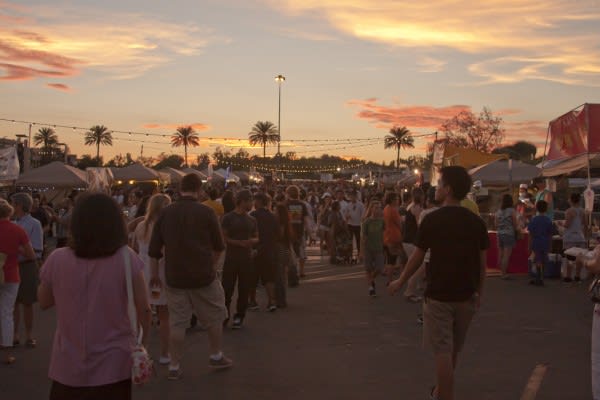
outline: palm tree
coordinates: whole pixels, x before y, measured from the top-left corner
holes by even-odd
[[[263,158],[267,157],[266,156],[266,148],[267,144],[274,144],[279,142],[279,136],[278,129],[272,122],[268,121],[258,121],[252,128],[251,132],[249,134],[249,143],[253,146],[259,144],[263,146]]]
[[[43,148],[46,150],[56,146],[58,143],[58,137],[53,129],[48,127],[44,127],[39,129],[37,133],[34,136],[34,144],[37,145],[43,144]]]
[[[175,133],[171,137],[172,146],[175,147],[184,146],[184,150],[185,156],[184,161],[185,167],[188,167],[188,159],[187,150],[188,146],[193,146],[195,147],[199,145],[199,138],[192,126],[180,126]]]
[[[108,145],[112,146],[112,135],[108,128],[102,125],[96,125],[91,127],[89,131],[85,135],[85,145],[89,145],[91,146],[96,145],[97,151],[96,160],[99,161],[100,160],[99,153],[100,145]]]
[[[384,149],[397,148],[397,155],[396,166],[399,170],[400,154],[400,148],[414,148],[414,139],[411,135],[409,130],[405,127],[392,127],[389,132],[390,134],[385,136],[384,141]]]

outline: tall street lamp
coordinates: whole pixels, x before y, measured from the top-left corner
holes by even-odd
[[[279,95],[278,100],[278,138],[277,155],[281,157],[280,149],[281,135],[281,131],[280,127],[281,123],[281,89],[282,83],[287,79],[282,75],[280,74],[275,77],[275,80],[278,84],[278,91]]]

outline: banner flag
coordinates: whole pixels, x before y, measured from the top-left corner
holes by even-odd
[[[600,153],[600,105],[596,104],[585,104],[584,106],[575,110],[569,112],[554,120],[549,123],[549,131],[550,143],[547,153],[546,160],[555,160],[562,159],[589,153]]]
[[[0,149],[0,181],[4,181],[17,180],[19,176],[20,168],[16,147],[10,147],[8,148]]]

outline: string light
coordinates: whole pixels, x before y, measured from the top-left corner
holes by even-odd
[[[290,139],[286,141],[289,145],[304,148],[310,148],[307,150],[291,151],[296,154],[304,154],[333,151],[348,150],[382,144],[384,137],[371,137],[369,138],[337,138],[315,139]],[[245,168],[249,167],[265,171],[275,170],[283,172],[311,173],[318,172],[337,172],[341,169],[353,168],[364,166],[364,162],[345,165],[307,166],[300,166],[289,164],[282,165],[279,160],[273,158],[273,164],[263,163],[257,163],[250,160],[246,163],[238,163],[228,157],[224,160],[228,164]],[[113,136],[113,140],[119,141],[166,145],[172,146],[171,140],[165,141],[157,141],[147,140],[148,137],[154,137],[171,139],[172,134],[114,130],[110,130],[110,134],[124,134],[127,138]],[[219,137],[197,136],[200,141],[208,141],[210,146],[221,145],[232,148],[241,143],[248,142],[248,138],[230,137]],[[84,127],[40,122],[0,118],[0,121],[10,122],[14,124],[19,123],[35,126],[52,126],[56,128],[66,128],[75,131],[89,132],[89,128]],[[414,139],[436,135],[436,133],[428,133],[424,134],[411,135]],[[145,139],[135,139],[131,136],[145,136]],[[153,149],[160,151],[164,149],[154,147]],[[189,153],[193,155],[201,155],[198,153]],[[216,141],[218,143],[209,143]]]

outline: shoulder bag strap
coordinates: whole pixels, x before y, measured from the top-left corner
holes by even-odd
[[[137,315],[134,299],[134,294],[132,280],[132,275],[130,255],[129,253],[128,246],[124,246],[122,249],[123,259],[124,257],[127,292],[128,302],[128,312],[134,337],[136,337],[138,332]]]

